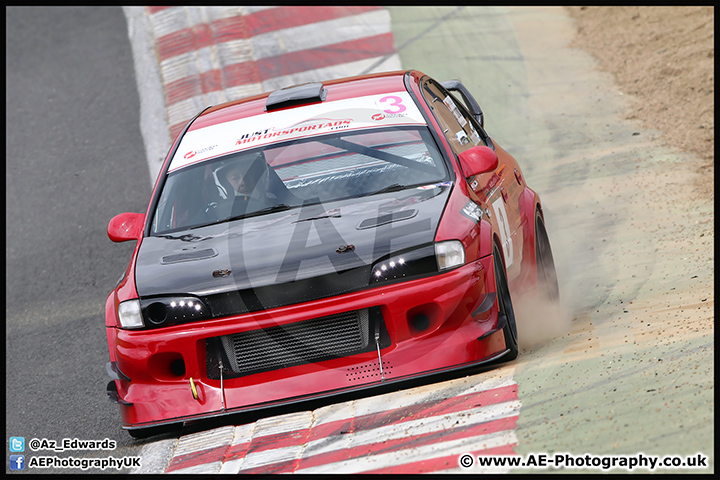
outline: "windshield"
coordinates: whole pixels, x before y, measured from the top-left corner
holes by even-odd
[[[330,134],[269,145],[252,150],[226,155],[176,170],[168,175],[154,216],[152,234],[161,234],[251,216],[256,216],[303,205],[363,196],[448,180],[448,171],[427,127],[395,127],[387,129],[378,129]]]

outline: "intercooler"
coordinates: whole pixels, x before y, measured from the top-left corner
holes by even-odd
[[[222,358],[223,378],[236,378],[242,376],[358,354],[376,349],[375,332],[379,332],[381,349],[391,344],[379,306],[365,309],[340,313],[289,324],[276,326],[206,339],[207,365],[207,374],[209,379],[220,379],[219,365]]]

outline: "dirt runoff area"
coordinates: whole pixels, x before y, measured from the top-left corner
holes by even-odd
[[[671,7],[611,6],[607,7],[566,7],[570,15],[575,19],[578,31],[573,46],[583,49],[597,58],[601,69],[612,74],[624,94],[631,96],[632,110],[626,113],[626,118],[638,121],[645,127],[657,129],[664,133],[664,144],[671,148],[691,153],[697,157],[697,164],[693,166],[698,170],[697,188],[702,190],[711,202],[714,196],[714,6]]]

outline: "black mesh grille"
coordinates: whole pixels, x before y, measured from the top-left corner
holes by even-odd
[[[353,355],[375,349],[375,330],[380,331],[381,349],[390,344],[379,307],[346,312],[282,326],[279,326],[206,339],[207,357],[207,373],[209,379],[219,379],[219,359],[223,358],[224,378],[231,378]]]

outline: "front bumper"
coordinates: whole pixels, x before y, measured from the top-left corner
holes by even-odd
[[[108,337],[117,359],[111,364],[115,389],[109,387],[120,406],[124,428],[133,429],[180,422],[262,408],[340,393],[491,361],[503,354],[506,348],[497,313],[491,255],[446,273],[286,307],[153,330],[135,331],[109,328]],[[247,374],[219,378],[209,360],[207,339],[277,327],[290,327],[300,322],[362,309],[371,309],[381,312],[385,337],[377,350],[374,338],[370,338],[372,347],[360,353]]]

